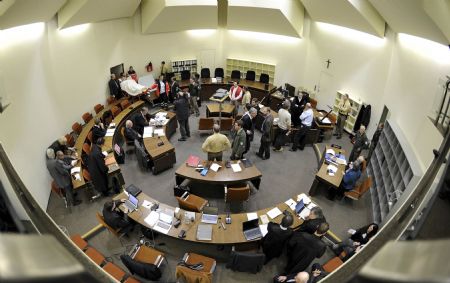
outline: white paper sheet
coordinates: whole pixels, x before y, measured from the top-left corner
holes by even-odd
[[[233,164],[231,164],[231,169],[232,167],[233,172],[241,172],[242,170],[241,166],[237,163]]]
[[[328,149],[327,148],[326,153],[332,154],[330,155],[335,155],[335,151],[332,149]]]
[[[75,180],[81,180],[81,177],[79,173],[75,173],[73,176],[75,177]]]
[[[273,219],[282,214],[282,212],[278,209],[280,208],[276,207],[271,210],[267,212],[267,215],[272,219]]]
[[[159,213],[158,213],[155,211],[151,211],[150,214],[143,220],[148,224],[149,224],[150,227],[153,227],[159,219]]]
[[[153,127],[149,127],[151,126],[147,127],[144,127],[143,139],[144,138],[152,137],[153,133]]]
[[[258,218],[258,217],[257,213],[253,212],[254,213],[247,213],[247,217],[248,221],[250,221]]]
[[[310,209],[306,208],[305,208],[300,212],[299,217],[302,218],[303,220],[307,219],[305,218],[308,217],[310,213]]]
[[[215,163],[213,163],[210,167],[210,169],[216,172],[218,171],[221,166],[219,164]]]
[[[327,170],[331,171],[330,173],[336,174],[335,173],[337,172],[338,168],[335,166],[330,164],[330,165],[327,166]]]
[[[298,194],[297,199],[298,203],[301,200],[303,200],[303,203],[306,205],[310,203],[311,203],[311,199],[305,194],[303,193],[299,195]]]
[[[145,200],[144,200],[142,204],[142,207],[144,207],[148,209],[150,209],[153,205],[153,203],[149,201]]]
[[[268,232],[268,224],[261,224],[263,225],[259,225],[263,238]]]
[[[297,203],[292,199],[288,199],[287,201],[284,202],[290,207],[290,209],[294,211]]]
[[[156,135],[160,136],[164,136],[165,135],[164,133],[164,129],[155,129],[154,132],[155,137]]]
[[[72,173],[70,174],[79,173],[80,173],[81,169],[81,167],[77,166],[79,167],[73,167],[70,172]]]
[[[264,214],[260,216],[262,224],[266,224],[269,223],[269,220],[266,214]]]
[[[105,135],[107,137],[113,136],[115,132],[115,128],[113,129],[107,129],[107,131]]]

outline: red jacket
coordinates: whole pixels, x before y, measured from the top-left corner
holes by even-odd
[[[156,89],[156,96],[159,97],[160,93],[160,88],[159,83],[155,82],[150,88],[151,89]],[[169,95],[170,87],[168,83],[166,81],[165,83],[166,93],[167,97]]]
[[[233,100],[240,100],[242,97],[243,91],[241,87],[239,86],[238,85],[235,93],[235,95],[233,95],[233,93],[235,88],[233,85],[230,89],[230,99]]]

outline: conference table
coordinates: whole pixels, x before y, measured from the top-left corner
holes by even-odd
[[[179,185],[186,180],[196,183],[219,185],[225,185],[241,183],[248,181],[252,182],[256,189],[259,189],[262,173],[258,170],[254,164],[246,168],[242,162],[239,162],[242,171],[238,172],[234,172],[232,168],[226,168],[225,162],[221,161],[222,162],[214,162],[220,165],[222,167],[216,172],[210,169],[209,169],[207,174],[203,176],[193,167],[188,166],[185,162],[175,171],[176,184]],[[210,161],[204,161],[201,163],[205,166],[213,162]],[[236,161],[230,161],[231,164],[238,162]]]
[[[206,107],[206,117],[232,117],[234,112],[235,106],[231,104],[221,104],[215,103],[213,104],[207,104]]]
[[[182,223],[176,228],[173,226],[166,235],[177,238],[181,230],[186,230],[186,236],[183,240],[221,245],[240,244],[251,242],[246,240],[243,231],[243,223],[249,220],[247,213],[230,214],[231,218],[231,224],[225,224],[226,214],[219,214],[218,224],[205,224],[212,225],[212,241],[205,241],[197,240],[197,231],[198,225],[202,224],[201,219],[202,213],[195,213],[195,221],[185,220],[185,210],[181,209],[174,215],[178,215]],[[144,200],[152,204],[159,203],[158,211],[175,211],[176,208],[162,203],[141,191],[137,197],[139,201],[139,205],[138,209],[128,214],[127,216],[144,227],[153,228],[146,220],[147,216],[151,213],[150,205],[143,206]],[[290,211],[294,216],[295,214],[287,204],[283,202],[274,206],[256,211],[255,212],[259,220],[259,224],[262,224],[260,216],[265,214],[275,207],[276,207],[282,212],[286,210]],[[294,222],[291,227],[294,229],[298,228],[304,221],[298,217],[294,217]],[[269,220],[276,223],[282,223],[283,213],[274,218]],[[126,193],[122,193],[113,198],[116,199],[127,199]],[[221,221],[226,229],[222,228]],[[119,208],[123,210],[123,204]],[[297,200],[295,196],[292,200]],[[252,241],[257,241],[261,239],[256,239]]]

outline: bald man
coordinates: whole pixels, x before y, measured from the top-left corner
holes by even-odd
[[[277,276],[275,277],[273,282],[275,283],[284,282],[306,283],[310,283],[308,281],[310,277],[308,273],[306,272],[298,272],[300,273],[290,275],[282,276]]]
[[[202,150],[208,154],[208,160],[211,161],[217,160],[218,161],[222,161],[223,153],[223,151],[229,150],[231,148],[231,144],[227,137],[224,135],[220,133],[220,126],[216,124],[213,127],[213,134],[206,139],[202,146]]]

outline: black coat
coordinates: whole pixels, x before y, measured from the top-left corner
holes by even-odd
[[[265,117],[264,121],[262,124],[262,130],[261,128],[262,133],[261,138],[261,142],[271,142],[273,138],[272,130],[273,122],[273,117],[270,113],[269,115]]]
[[[125,127],[124,133],[125,137],[128,141],[133,141],[140,138],[138,132],[133,129],[134,128],[129,128]]]
[[[95,188],[97,191],[105,193],[108,191],[108,167],[105,165],[104,156],[102,153],[101,149],[98,145],[94,144],[91,149],[91,153],[88,158],[88,170]]]
[[[280,225],[269,221],[268,226],[268,232],[262,240],[262,245],[263,251],[266,256],[266,263],[273,258],[278,257],[282,254],[285,245],[288,240],[292,235],[293,232],[291,228],[287,228],[286,230],[281,230]]]
[[[362,245],[366,244],[377,232],[378,230],[378,225],[377,225],[374,223],[373,223],[359,229],[350,237],[353,241],[358,242]],[[368,229],[370,225],[376,225],[376,226],[372,231],[371,233],[367,234],[367,229]],[[364,238],[363,234],[366,234]]]
[[[255,126],[252,119],[250,115],[243,115],[241,119],[243,123],[242,127],[246,132],[247,135],[246,136],[247,143],[249,146],[250,141],[253,141]],[[251,134],[247,134],[247,130],[251,132]]]
[[[287,274],[292,274],[300,272],[305,270],[311,263],[315,258],[320,258],[324,254],[326,250],[326,246],[324,242],[322,242],[320,238],[315,235],[304,232],[295,232],[292,236],[288,242],[287,249],[288,263],[285,270]]]
[[[118,81],[116,80],[110,79],[108,85],[109,85],[110,95],[113,96],[120,96],[121,92],[120,85]]]
[[[146,118],[145,119],[141,112],[139,112],[135,114],[133,121],[133,129],[137,132],[142,136],[144,131],[144,127],[148,126],[148,122]]]
[[[103,216],[106,223],[114,229],[121,229],[126,227],[131,224],[126,220],[124,218],[124,214],[120,211],[115,210],[111,211],[110,209],[103,208]]]
[[[321,223],[326,222],[326,219],[324,218],[318,218],[314,219],[309,219],[304,221],[301,225],[297,231],[300,232],[306,232],[310,234],[314,234],[318,227]]]
[[[186,98],[182,97],[180,97],[174,101],[174,108],[176,113],[177,119],[178,120],[187,120],[189,117],[190,112],[189,108],[190,106],[189,102]]]
[[[105,136],[106,134],[106,130],[101,128],[102,127],[98,126],[95,125],[92,129],[92,139],[93,143],[97,143],[95,142],[100,138]]]
[[[363,113],[361,120],[361,124],[365,126],[367,128],[370,122],[371,114],[371,105],[367,105]]]

